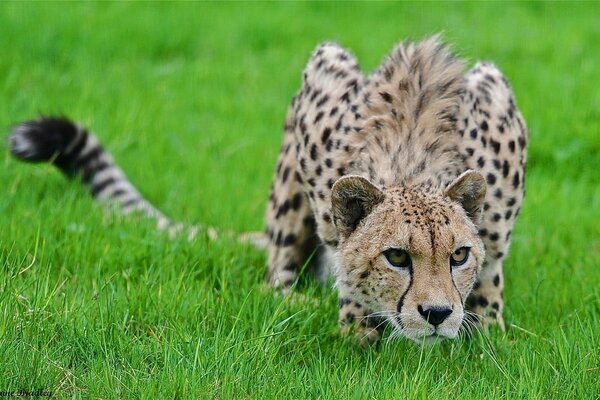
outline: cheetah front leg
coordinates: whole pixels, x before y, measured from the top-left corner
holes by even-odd
[[[492,323],[497,322],[501,329],[505,329],[502,313],[503,309],[503,291],[504,283],[502,265],[502,260],[496,260],[489,262],[486,260],[467,302],[468,309],[480,317],[478,323],[486,329]]]
[[[296,148],[293,132],[286,128],[282,150],[278,159],[276,173],[272,187],[266,214],[266,232],[268,239],[268,279],[271,286],[287,292],[297,279],[300,272],[310,256],[315,250],[319,243],[315,228],[315,223],[308,199],[302,188],[300,176],[297,172]]]
[[[503,312],[503,261],[507,254],[514,222],[519,213],[524,194],[524,182],[527,148],[527,128],[517,107],[513,92],[503,74],[492,64],[479,62],[465,77],[465,93],[462,97],[458,121],[464,139],[462,144],[468,167],[477,170],[487,179],[487,195],[483,207],[482,221],[478,224],[480,236],[484,242],[486,250],[486,258],[473,290],[467,301],[469,310],[479,315],[483,326],[496,322],[504,330]]]
[[[383,324],[383,319],[377,316],[371,314],[370,310],[359,302],[353,299],[352,295],[342,287],[340,287],[338,296],[339,300],[339,322],[342,335],[349,335],[354,337],[363,348],[379,340]]]

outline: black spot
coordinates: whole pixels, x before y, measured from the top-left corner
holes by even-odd
[[[503,194],[502,190],[499,188],[497,188],[494,193],[494,196],[499,199],[501,199],[503,195]]]
[[[323,131],[321,139],[323,145],[324,144],[325,144],[329,138],[331,134],[331,128],[328,127],[323,130]]]
[[[493,216],[493,221],[497,222],[498,221],[501,219],[501,215],[498,213],[494,213]]]
[[[329,158],[328,157],[325,161],[325,165],[329,168],[331,168],[333,163],[332,164],[332,160]]]
[[[466,148],[466,151],[469,156],[473,156],[474,152],[474,149],[472,148]]]
[[[490,185],[494,185],[496,181],[496,176],[494,174],[490,173],[488,173],[487,178],[487,183]]]
[[[322,166],[320,165],[319,164],[315,170],[316,175],[319,176],[321,175],[322,171]]]
[[[339,131],[342,125],[342,117],[344,116],[340,116],[340,117],[337,122],[335,126],[335,130]]]
[[[478,233],[479,233],[479,235],[483,237],[487,235],[488,232],[487,229],[483,228],[481,229],[480,229]]]
[[[350,102],[350,92],[348,91],[344,93],[340,98],[341,101],[348,103]]]
[[[507,160],[504,160],[502,168],[503,177],[506,178],[507,178],[509,174],[510,168],[509,164]]]
[[[488,131],[488,125],[487,121],[483,121],[480,126],[480,128],[484,131]]]
[[[489,239],[493,241],[497,241],[499,238],[499,234],[496,232],[492,232],[494,233],[490,233],[489,238]]]
[[[489,303],[487,299],[485,297],[481,296],[477,299],[477,301],[478,305],[482,307],[486,307]]]
[[[316,106],[317,108],[322,106],[323,105],[329,100],[329,97],[326,93],[316,104]]]
[[[392,103],[392,97],[389,93],[385,92],[380,92],[381,97],[388,103]]]
[[[505,214],[505,219],[507,220],[511,218],[512,216],[512,210],[507,210]]]
[[[508,203],[506,203],[508,207],[511,207],[515,205],[516,203],[516,199],[515,197],[511,197],[507,202]]]
[[[496,159],[494,159],[493,162],[494,167],[498,170],[502,169],[501,168],[501,164],[500,160]]]
[[[286,235],[283,241],[283,246],[291,246],[296,242],[297,238],[298,237],[294,234],[289,234],[287,235]]]
[[[282,179],[282,183],[285,183],[287,180],[290,172],[290,168],[288,167],[286,167],[283,172]]]
[[[310,186],[315,187],[316,185],[314,178],[311,178],[307,180],[307,182]]]
[[[493,282],[494,286],[498,287],[500,283],[500,278],[499,274],[496,274],[493,279]]]
[[[501,144],[500,142],[495,141],[492,139],[490,139],[490,144],[492,147],[495,153],[497,154],[500,152]]]
[[[367,278],[369,276],[370,272],[369,270],[365,270],[364,272],[360,274],[360,278],[363,279]]]
[[[287,214],[288,210],[289,212],[290,205],[290,201],[288,200],[286,200],[279,208],[276,215],[276,218],[278,218],[283,215]]]
[[[324,213],[322,217],[323,221],[324,221],[328,223],[332,222],[331,221],[331,217],[328,213]]]
[[[514,188],[516,189],[519,185],[519,172],[517,171],[514,176],[513,179],[512,183]]]
[[[491,306],[493,309],[498,311],[499,309],[499,303],[497,302],[493,302]]]
[[[393,73],[394,73],[394,68],[392,67],[385,69],[384,74],[385,79],[388,83],[391,81]]]
[[[319,112],[316,116],[313,122],[315,124],[319,122],[322,118],[324,114],[323,112]]]
[[[473,129],[470,131],[470,135],[472,139],[476,139],[477,137],[477,129]]]
[[[484,157],[479,157],[477,161],[477,164],[479,168],[483,168],[485,165],[485,161]]]
[[[508,146],[511,153],[514,153],[515,151],[515,142],[516,141],[513,140],[509,141]]]
[[[292,201],[292,207],[294,210],[298,210],[300,207],[302,203],[302,193],[296,193],[293,198]]]
[[[317,64],[315,68],[318,70],[319,69],[323,66],[324,62],[324,60],[322,59],[320,59]],[[322,53],[318,54],[319,55],[323,54]]]
[[[312,160],[316,160],[317,158],[317,147],[315,143],[313,143],[312,147],[311,145],[310,156]]]

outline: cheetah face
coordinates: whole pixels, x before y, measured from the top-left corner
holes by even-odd
[[[442,192],[436,193],[419,188],[393,188],[383,191],[377,188],[366,179],[354,176],[341,178],[333,187],[332,205],[335,222],[340,238],[336,262],[336,278],[338,287],[349,293],[374,312],[375,316],[385,317],[394,326],[396,335],[402,335],[419,343],[429,343],[441,338],[455,338],[465,318],[464,302],[472,288],[484,258],[484,245],[478,235],[475,225],[480,215],[486,188],[484,179],[477,172],[469,171],[459,177]]]

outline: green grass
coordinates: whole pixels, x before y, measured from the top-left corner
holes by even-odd
[[[596,398],[600,397],[600,90],[600,7],[598,3],[438,3],[128,4],[70,4],[4,3],[0,5],[0,126],[7,133],[12,123],[40,114],[64,113],[93,128],[142,192],[161,209],[178,220],[240,231],[262,229],[263,214],[287,105],[298,86],[303,65],[316,43],[331,38],[352,49],[366,71],[373,69],[397,40],[440,32],[469,60],[493,59],[511,80],[530,130],[527,195],[506,264],[506,334],[495,330],[489,336],[421,348],[400,339],[363,351],[338,335],[336,323],[337,301],[334,291],[310,282],[304,291],[320,304],[291,303],[264,290],[265,254],[223,238],[217,242],[169,240],[148,222],[116,219],[94,204],[82,188],[68,182],[52,167],[23,165],[10,158],[5,144],[1,144],[0,249],[0,391],[43,388],[60,397],[111,398],[457,398]]]

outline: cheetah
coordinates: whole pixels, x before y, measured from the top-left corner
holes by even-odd
[[[483,325],[496,322],[503,326],[503,284],[502,262],[507,253],[512,229],[523,199],[526,158],[527,131],[507,80],[493,64],[479,62],[465,75],[465,64],[436,35],[417,43],[407,41],[397,45],[372,74],[364,75],[353,55],[335,43],[326,42],[316,47],[303,72],[301,87],[292,101],[285,120],[283,141],[266,209],[265,236],[247,235],[242,237],[267,247],[267,275],[270,285],[286,293],[292,290],[305,266],[323,276],[331,269],[339,297],[339,321],[344,332],[354,332],[362,344],[378,340],[382,323],[392,325],[394,336],[402,336],[422,344],[457,336],[462,326],[473,318]],[[42,117],[16,125],[7,139],[13,156],[28,162],[50,161],[70,178],[78,177],[96,199],[120,210],[123,214],[140,213],[157,221],[157,227],[175,234],[185,228],[167,218],[138,192],[93,133],[65,118]],[[217,234],[212,227],[189,227],[189,238],[205,228],[210,238]]]
[[[379,337],[379,319],[391,323],[394,333],[421,343],[456,337],[461,326],[472,316],[485,326],[496,321],[503,328],[503,260],[507,254],[512,228],[523,200],[526,159],[527,130],[508,81],[492,63],[479,62],[464,75],[465,64],[436,35],[418,43],[406,42],[397,45],[372,74],[363,74],[354,56],[334,42],[326,42],[316,47],[303,72],[301,87],[290,104],[285,122],[283,141],[266,213],[269,283],[288,292],[305,266],[318,269],[331,263],[339,298],[339,320],[344,330],[354,329],[360,340],[373,341]],[[314,262],[306,263],[316,248],[319,255]]]

